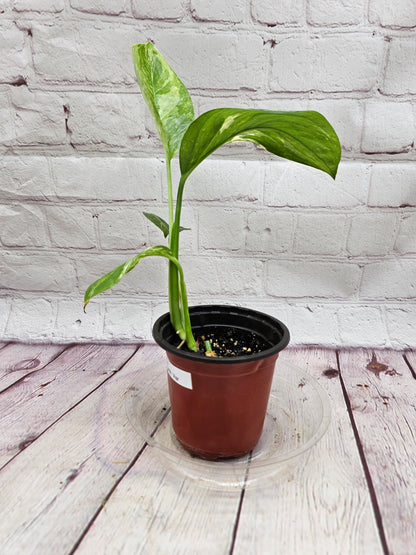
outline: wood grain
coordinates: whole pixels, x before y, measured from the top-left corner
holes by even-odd
[[[248,486],[244,496],[234,553],[239,554],[288,553],[292,554],[327,553],[332,555],[341,554],[358,555],[383,553],[370,497],[353,434],[338,375],[336,355],[332,350],[304,349],[298,351],[288,350],[282,353],[276,367],[278,373],[279,361],[287,361],[306,371],[320,382],[327,392],[332,402],[332,419],[328,432],[305,460],[301,461],[287,476],[277,477],[276,482],[259,491]]]
[[[391,552],[397,554],[406,554],[415,552],[416,540],[416,449],[416,381],[400,353],[393,351],[367,351],[360,349],[340,353],[340,364],[345,385],[349,397],[354,418],[379,505],[383,525],[388,546]]]
[[[25,344],[14,343],[0,349],[0,392],[30,373],[41,369],[65,350],[65,346],[61,345],[47,345]]]
[[[413,377],[416,379],[416,351],[412,350],[413,351],[408,351],[405,353],[405,357],[407,361],[410,366],[411,372]]]
[[[338,372],[336,352],[324,349],[285,350],[277,363],[287,361],[307,370],[329,394],[332,406],[332,422],[326,435],[307,456],[258,488],[250,484],[240,491],[212,490],[175,474],[154,448],[149,448],[135,428],[126,401],[130,391],[149,393],[167,375],[163,352],[153,344],[142,347],[134,354],[135,346],[79,345],[57,352],[55,347],[22,346],[17,349],[11,343],[0,350],[5,376],[15,373],[7,369],[27,359],[26,367],[15,371],[24,373],[0,394],[0,460],[4,465],[0,471],[0,552],[50,555],[58,553],[119,553],[266,554],[283,553],[287,554],[374,555],[384,553],[411,555],[416,544],[416,373],[416,352],[406,352],[406,360],[396,351],[340,350]],[[154,415],[155,439],[170,431],[166,412],[158,409]],[[36,368],[29,368],[34,357],[42,361]]]
[[[5,518],[0,519],[0,553],[48,554],[69,553],[92,521],[107,497],[143,447],[144,442],[128,422],[125,409],[125,391],[134,383],[137,387],[151,376],[155,379],[160,379],[158,366],[154,367],[155,357],[155,347],[144,347],[117,373],[61,418],[35,441],[9,463],[0,473],[0,501]],[[108,348],[72,350],[72,357],[79,356],[83,362],[82,367],[95,374],[93,360],[100,360],[107,373],[128,355],[132,349],[114,347]],[[62,392],[67,383],[57,390],[58,397]],[[94,549],[91,553],[101,552]]]
[[[121,367],[136,350],[135,346],[84,345],[72,347],[66,350],[50,364],[38,371],[32,373],[3,392],[0,396],[0,413],[2,417],[0,423],[0,467],[25,448],[58,419]]]
[[[134,467],[121,482],[78,549],[77,554],[106,553],[137,553],[162,554],[166,553],[219,554],[228,553],[232,542],[233,530],[238,508],[240,496],[240,491],[216,491],[203,488],[168,471],[163,461],[154,450],[147,448]]]
[[[173,472],[160,451],[148,447],[118,486],[77,550],[77,554],[104,553],[179,553],[206,554],[220,554],[227,553],[231,545],[240,496],[240,488],[230,492],[201,487],[196,481],[185,479]],[[170,433],[170,423],[167,418],[158,429],[155,435],[156,441],[161,434]],[[164,361],[161,368],[166,372],[166,365]]]

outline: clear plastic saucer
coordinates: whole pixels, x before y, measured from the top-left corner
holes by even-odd
[[[270,398],[262,435],[257,445],[251,453],[242,458],[210,461],[193,456],[182,447],[176,438],[171,425],[170,405],[166,378],[157,377],[143,388],[133,385],[126,392],[126,410],[129,421],[140,435],[159,456],[163,464],[173,471],[202,485],[217,488],[241,488],[250,484],[262,485],[270,479],[275,480],[282,476],[288,476],[301,462],[315,444],[322,438],[328,427],[330,420],[330,403],[327,394],[315,380],[298,368],[283,361],[277,361]]]

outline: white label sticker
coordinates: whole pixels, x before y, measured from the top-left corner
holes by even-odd
[[[168,373],[173,380],[180,385],[188,389],[193,389],[192,384],[192,377],[191,373],[190,373],[178,368],[168,361]]]

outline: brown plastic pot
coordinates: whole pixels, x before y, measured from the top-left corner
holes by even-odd
[[[267,349],[251,355],[228,358],[208,358],[183,348],[178,350],[178,337],[170,322],[169,313],[164,314],[153,325],[153,338],[166,351],[168,359],[168,380],[172,417],[172,425],[177,439],[190,453],[209,459],[239,457],[251,451],[257,443],[261,435],[265,418],[275,364],[280,351],[286,347],[289,341],[289,332],[284,324],[271,316],[246,308],[219,305],[190,307],[191,324],[195,333],[200,333],[205,326],[219,326],[239,328],[257,333],[271,346]]]

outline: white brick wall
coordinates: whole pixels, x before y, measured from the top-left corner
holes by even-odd
[[[193,229],[181,234],[183,261],[191,303],[224,302],[254,307],[280,317],[291,328],[292,344],[356,345],[399,348],[416,347],[416,75],[414,71],[416,8],[413,0],[302,0],[298,2],[261,0],[213,1],[12,0],[1,2],[0,67],[0,340],[49,341],[137,341],[150,338],[152,320],[167,309],[167,265],[164,260],[146,259],[118,286],[90,304],[86,315],[82,310],[83,293],[89,283],[148,245],[163,242],[162,234],[142,216],[144,210],[166,216],[167,202],[162,148],[135,81],[130,46],[152,39],[190,89],[197,112],[221,106],[320,111],[331,121],[342,141],[343,159],[336,182],[312,169],[275,159],[249,145],[234,145],[220,150],[195,171],[186,186],[183,224]]]

